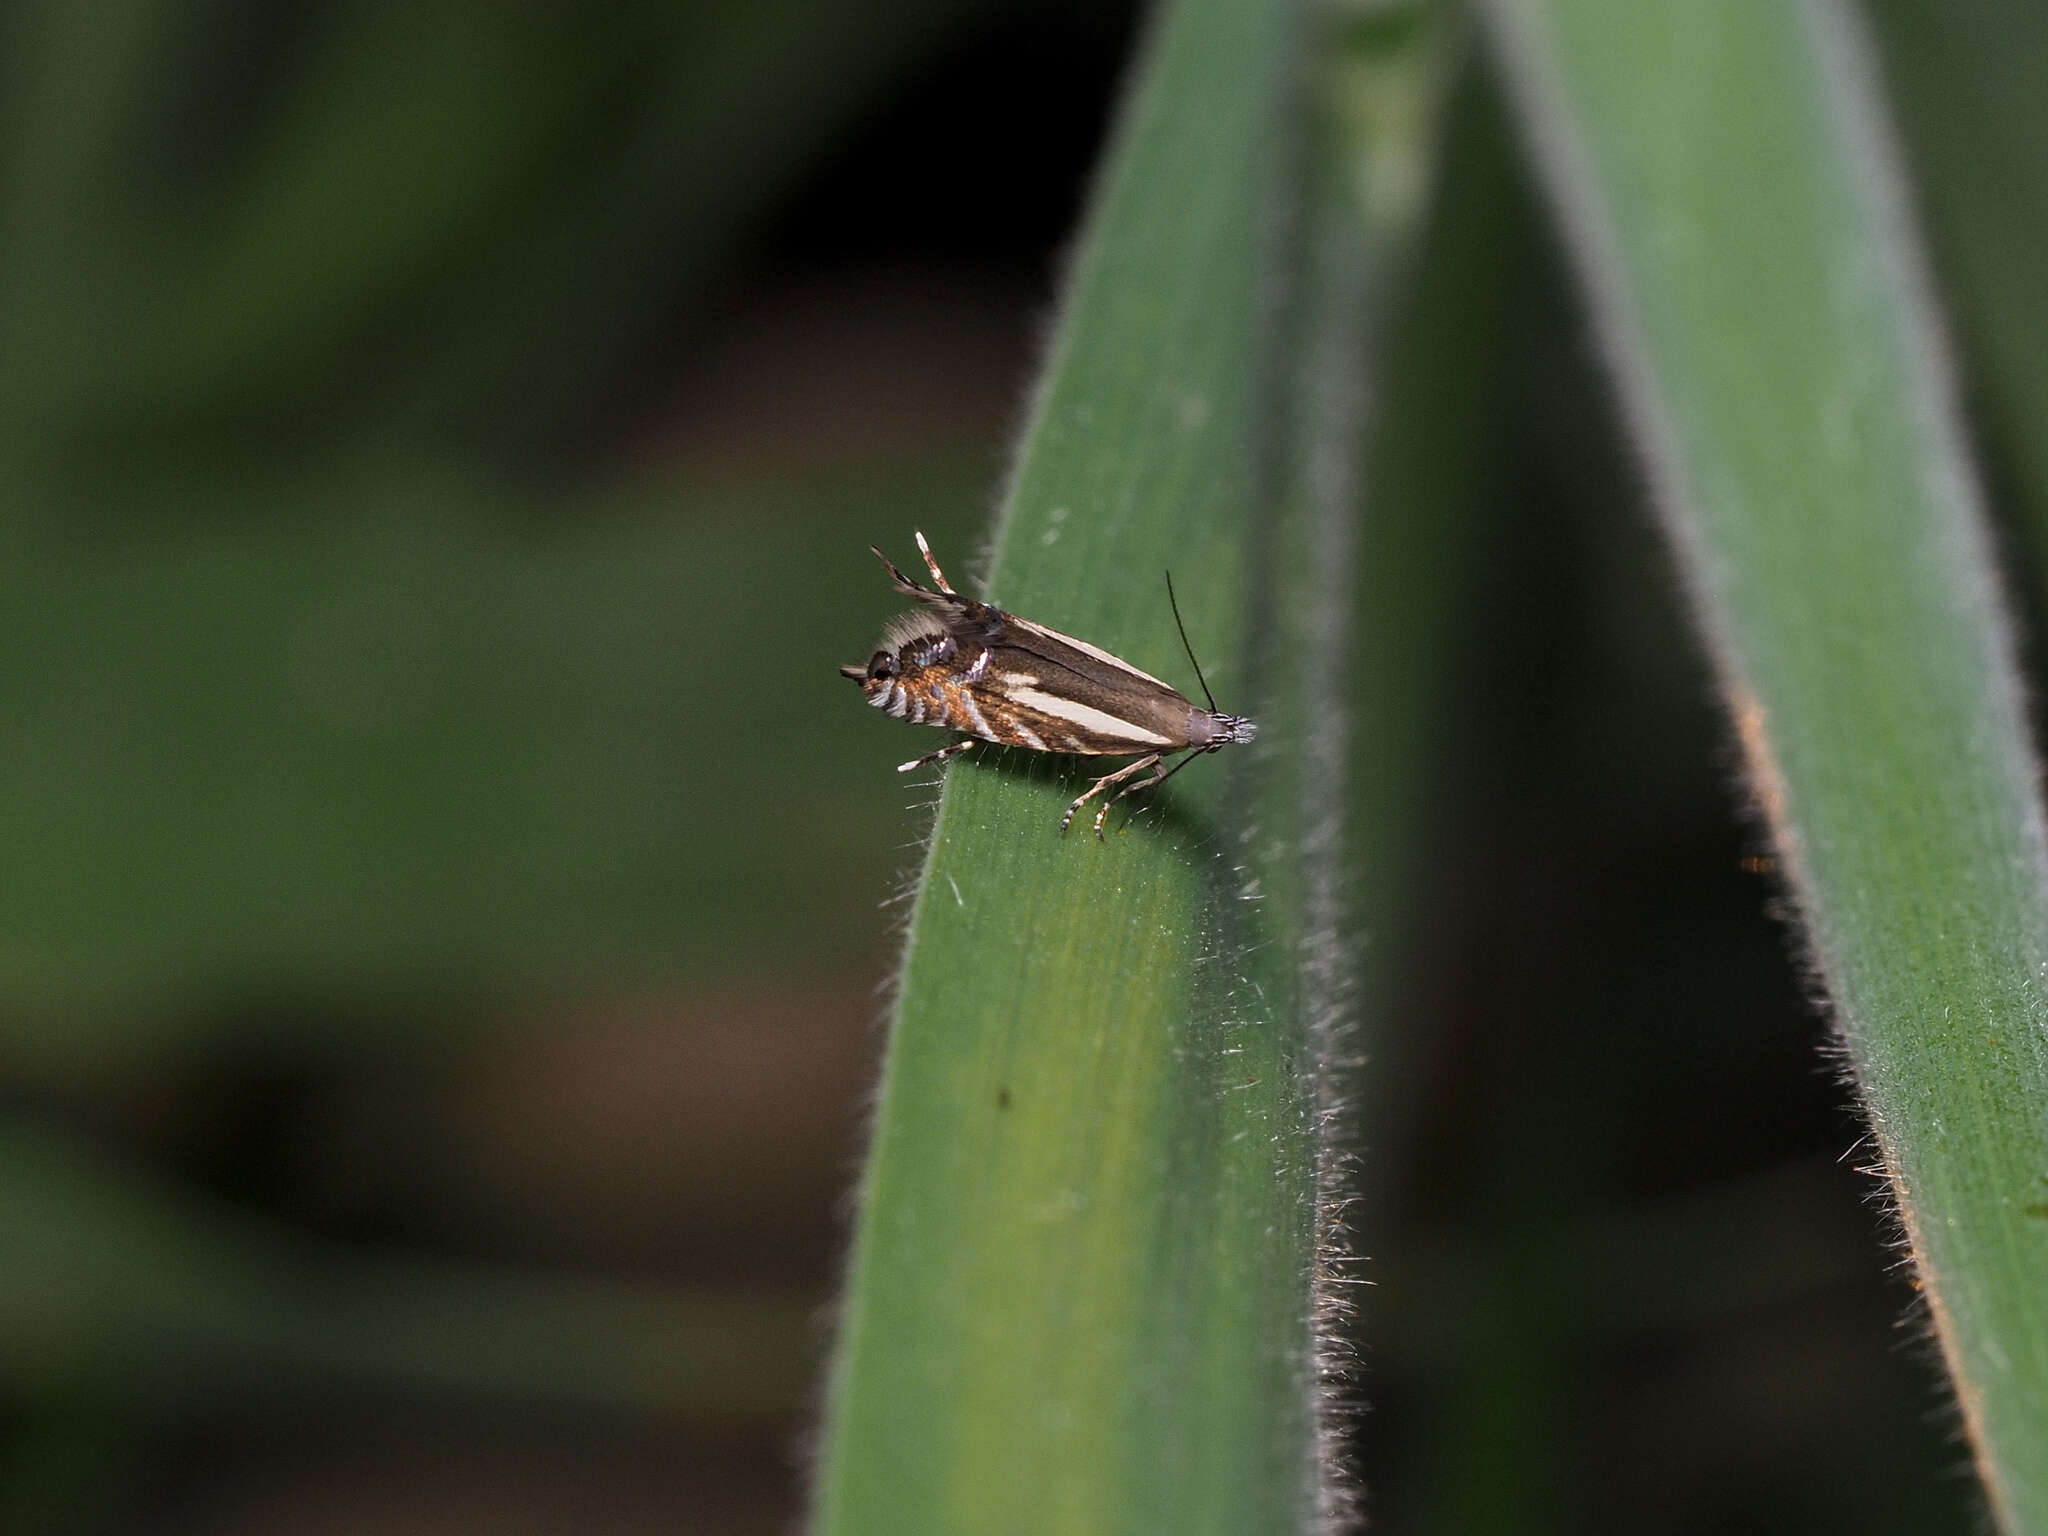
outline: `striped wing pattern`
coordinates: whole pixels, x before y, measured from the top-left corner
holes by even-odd
[[[870,703],[899,719],[952,729],[992,742],[1081,755],[1111,755],[1175,750],[1187,746],[1192,704],[1171,687],[1090,646],[987,605],[962,600],[956,613],[930,615],[937,623],[896,648],[894,674],[877,676],[871,663],[866,683]]]

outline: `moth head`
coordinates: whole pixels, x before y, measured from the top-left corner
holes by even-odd
[[[1248,718],[1196,709],[1191,712],[1188,735],[1190,745],[1198,749],[1213,750],[1226,745],[1252,742],[1256,735],[1256,724]]]
[[[839,668],[841,675],[861,683],[866,691],[872,692],[876,685],[887,685],[899,675],[901,669],[898,657],[889,650],[877,650],[865,665],[845,665]]]

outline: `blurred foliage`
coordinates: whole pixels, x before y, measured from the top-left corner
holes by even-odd
[[[890,80],[976,11],[975,0],[914,0],[877,28],[859,7],[792,1],[530,6],[511,17],[456,0],[403,6],[360,0],[284,9],[225,0],[80,8],[53,2],[11,8],[6,32],[5,331],[12,339],[0,377],[9,431],[27,455],[76,469],[156,448],[177,460],[208,444],[232,459],[291,449],[342,453],[478,442],[511,452],[574,427],[650,312],[693,301],[765,208]]]
[[[378,1400],[521,1401],[571,1424],[643,1419],[678,1435],[755,1442],[787,1434],[813,1360],[827,1213],[855,1104],[865,982],[884,931],[876,913],[914,821],[862,780],[817,771],[879,733],[817,654],[859,644],[877,605],[856,580],[870,531],[899,520],[963,542],[993,454],[992,422],[955,411],[914,455],[894,405],[803,386],[787,408],[752,382],[739,433],[666,433],[677,368],[750,302],[749,253],[774,251],[777,210],[943,48],[986,36],[997,7],[913,4],[880,28],[858,7],[802,4],[527,8],[515,18],[461,4],[218,4],[10,7],[0,31],[0,483],[5,485],[0,851],[0,1064],[15,1104],[0,1162],[9,1528],[63,1529],[179,1488],[164,1436],[259,1418],[263,1401]],[[809,1133],[748,1156],[718,1097],[758,1093],[756,1061],[791,1065],[778,1040],[718,1042],[718,1025],[806,1040],[841,1074]],[[549,1117],[570,1140],[540,1170],[518,1145],[541,1041],[572,1028],[620,1055],[616,1068],[557,1051],[600,1099]],[[782,1262],[719,1255],[763,1246],[734,1200],[684,1194],[681,1229],[648,1201],[678,1149],[748,1200],[797,1200]],[[672,1104],[713,1130],[621,1130],[620,1070],[661,1080],[692,1062],[723,1077],[677,1083]],[[653,991],[650,1027],[593,1029],[578,1000]],[[1116,47],[1114,26],[1055,18],[1035,35]],[[587,1282],[505,1262],[547,1257],[626,1271]],[[793,413],[821,398],[846,418],[833,439]],[[401,1135],[411,1169],[372,1149],[377,1127]],[[632,1281],[636,1254],[670,1279]]]
[[[303,491],[186,509],[152,500],[153,526],[38,544],[32,585],[0,617],[11,654],[42,661],[0,678],[11,728],[0,755],[12,816],[0,817],[0,856],[17,872],[0,898],[0,983],[52,1050],[92,1049],[105,1031],[188,1027],[209,998],[267,985],[372,1001],[422,985],[523,988],[619,969],[642,976],[806,955],[844,966],[874,943],[870,881],[904,830],[854,782],[825,797],[807,793],[818,758],[846,753],[873,730],[792,635],[860,632],[869,621],[855,581],[794,587],[775,554],[915,509],[938,531],[959,528],[974,476],[941,463],[810,486],[592,491],[572,507],[419,470],[322,483],[311,507]]]

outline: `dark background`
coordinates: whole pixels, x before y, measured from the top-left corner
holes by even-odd
[[[836,678],[893,607],[866,544],[978,552],[1135,24],[1128,10],[915,1],[890,16],[821,3],[493,7],[208,2],[9,13],[0,232],[0,487],[8,512],[0,584],[0,1521],[24,1532],[775,1531],[793,1526],[904,887],[924,814],[891,770],[907,743]],[[1405,911],[1361,947],[1378,1008],[1366,1085],[1366,1473],[1380,1529],[1918,1531],[1967,1527],[1977,1501],[1819,1011],[1805,999],[1716,710],[1548,236],[1527,211],[1501,265],[1519,274],[1508,413],[1450,664],[1423,871]]]

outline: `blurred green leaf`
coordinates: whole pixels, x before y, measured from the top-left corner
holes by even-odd
[[[2009,1530],[2048,1529],[2048,1005],[2048,851],[2016,673],[1978,501],[1863,37],[1843,5],[1699,4],[1633,9],[1580,0],[1499,0],[1491,8],[1501,52],[1583,278],[1621,399],[1694,596],[1748,762],[1751,786],[1797,896],[1811,953],[1834,1006],[1995,1511]]]
[[[0,981],[16,1050],[83,1054],[160,1030],[206,1031],[200,1011],[279,1002],[271,1027],[318,1028],[323,1017],[378,1017],[419,986],[473,1006],[464,989],[559,988],[599,974],[615,987],[720,966],[866,963],[879,895],[910,831],[902,788],[846,773],[819,787],[813,765],[890,734],[851,701],[808,637],[858,633],[877,606],[858,584],[867,557],[844,533],[908,516],[945,533],[973,503],[971,468],[940,465],[734,490],[651,483],[544,509],[497,483],[416,473],[293,487],[197,481],[133,490],[155,516],[110,515],[120,534],[15,540],[2,575],[0,706],[9,722],[0,756]]]
[[[0,1123],[0,1385],[14,1401],[82,1397],[125,1401],[153,1409],[197,1402],[231,1384],[292,1379],[658,1412],[707,1423],[776,1421],[798,1400],[810,1364],[804,1340],[805,1297],[551,1278],[506,1268],[425,1260],[305,1241],[128,1169],[76,1140],[17,1117]]]
[[[193,435],[223,428],[329,443],[354,432],[528,450],[536,432],[571,427],[650,315],[686,306],[761,213],[867,104],[950,31],[993,10],[984,0],[915,0],[878,28],[868,7],[815,0],[481,10],[463,3],[336,0],[282,20],[263,7],[137,3],[110,7],[22,6],[0,23],[0,75],[14,111],[0,165],[0,287],[0,461],[88,468],[108,443],[182,450]],[[254,55],[261,66],[217,86],[222,60]]]
[[[2048,9],[2027,0],[1956,0],[1934,7],[1911,0],[1872,0],[1868,6],[1883,53],[1903,134],[1920,174],[1916,191],[1928,217],[1929,235],[1978,385],[1972,395],[1995,449],[2009,464],[2034,553],[2037,590],[2030,596],[2038,612],[2048,598],[2037,589],[2048,539],[2048,325],[2048,285],[2042,282],[2043,253],[2048,250],[2048,91],[2043,91],[2040,66],[2048,51]]]
[[[1448,733],[1477,639],[1473,609],[1490,516],[1502,499],[1515,398],[1512,361],[1525,341],[1535,270],[1522,256],[1535,234],[1534,210],[1515,174],[1500,110],[1489,92],[1466,77],[1446,113],[1443,164],[1426,243],[1398,285],[1365,437],[1364,504],[1352,598],[1354,637],[1348,669],[1360,727],[1349,750],[1350,821],[1361,864],[1350,892],[1353,918],[1373,958],[1364,968],[1367,1033],[1388,1029],[1393,971],[1412,950],[1417,881],[1427,878],[1422,852],[1430,825],[1449,811],[1439,790]]]

